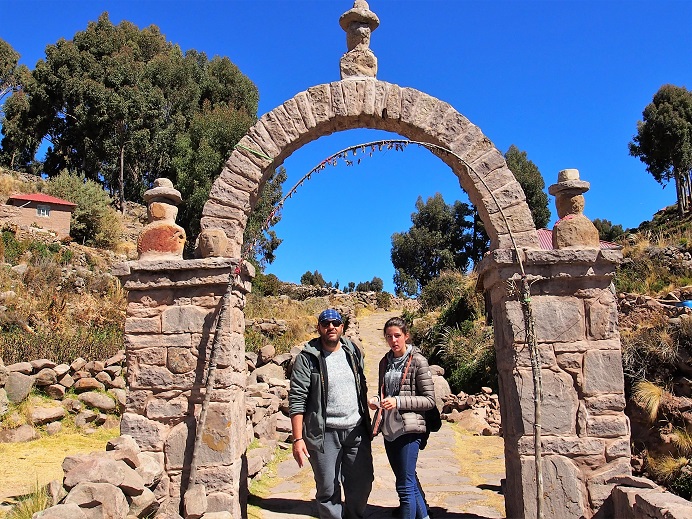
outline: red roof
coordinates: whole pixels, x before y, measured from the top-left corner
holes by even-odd
[[[21,201],[33,202],[67,206],[70,207],[76,207],[77,204],[61,199],[44,194],[40,193],[34,193],[32,194],[23,194],[11,195],[8,199],[8,203],[14,200]]]
[[[552,237],[552,230],[542,228],[537,230],[538,238],[541,249],[548,250],[553,250]],[[601,250],[606,249],[620,249],[623,247],[615,243],[604,241],[599,241]]]

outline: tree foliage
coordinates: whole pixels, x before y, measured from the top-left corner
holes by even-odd
[[[690,175],[692,168],[692,93],[685,88],[672,85],[663,85],[655,94],[652,101],[643,111],[643,121],[637,122],[637,133],[629,144],[629,154],[637,157],[645,164],[647,170],[655,180],[664,186],[672,179],[675,181],[679,215],[683,215],[690,211],[691,188]]]
[[[382,279],[376,276],[370,281],[358,283],[355,288],[355,291],[364,292],[382,292],[384,284]]]
[[[116,194],[122,208],[124,200],[140,202],[142,195],[158,177],[171,178],[183,195],[184,205],[180,208],[181,222],[192,243],[198,232],[198,222],[211,186],[234,146],[256,119],[258,96],[256,86],[227,58],[215,57],[211,60],[203,53],[193,50],[183,53],[179,47],[167,41],[155,25],[140,29],[126,20],[114,26],[104,12],[96,22],[90,22],[84,31],[77,32],[71,40],[60,39],[56,44],[46,46],[46,59],[39,60],[31,74],[5,104],[1,161],[10,161],[18,169],[31,163],[41,142],[46,138],[50,144],[42,171],[51,178],[65,169],[82,172],[86,178],[101,183],[112,195]]]
[[[91,180],[86,179],[81,175],[69,172],[65,170],[48,182],[45,189],[48,194],[78,204],[72,214],[70,235],[77,242],[89,245],[110,248],[117,244],[121,234],[121,225],[117,213],[112,207],[112,200],[99,184]]]
[[[599,239],[605,241],[614,241],[625,233],[625,231],[621,224],[615,225],[610,221],[605,219],[597,219],[592,220],[594,225],[598,231],[599,235]]]
[[[451,269],[467,270],[471,261],[474,250],[473,233],[469,231],[474,225],[466,219],[474,213],[468,205],[457,200],[452,206],[445,203],[441,194],[437,193],[424,202],[420,196],[416,202],[417,212],[412,213],[411,218],[413,225],[407,232],[392,234],[391,260],[395,269],[394,282],[397,295],[417,295],[422,287],[439,275],[442,270]]]
[[[524,191],[527,204],[531,212],[535,227],[538,229],[546,227],[550,220],[551,215],[548,205],[548,197],[544,191],[545,183],[543,178],[537,166],[527,158],[527,152],[519,150],[513,143],[505,154],[505,158],[508,167],[512,172]]]
[[[273,172],[265,184],[253,212],[249,215],[244,232],[244,243],[253,243],[250,260],[262,269],[275,260],[275,251],[282,241],[270,227],[275,225],[281,220],[281,213],[275,209],[283,196],[282,186],[287,177],[285,167],[281,166]]]
[[[22,83],[23,78],[28,74],[28,69],[23,65],[19,65],[18,62],[20,55],[12,47],[8,42],[0,38],[0,102],[7,95],[19,89]]]
[[[321,287],[325,287],[327,285],[321,273],[316,270],[314,272],[306,271],[301,277],[299,282],[303,285],[309,285]]]

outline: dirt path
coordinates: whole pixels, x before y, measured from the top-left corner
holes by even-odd
[[[504,476],[504,456],[502,439],[495,437],[476,437],[459,429],[456,425],[445,423],[440,431],[431,435],[427,447],[420,454],[418,466],[419,477],[435,519],[499,519],[504,517],[504,500],[500,493],[500,481]],[[276,468],[276,478],[266,484],[264,491],[266,498],[251,495],[249,517],[256,519],[304,519],[316,517],[314,502],[314,483],[310,467],[298,468],[291,456]],[[369,502],[367,519],[391,519],[391,509],[399,505],[394,486],[394,478],[386,458],[382,438],[378,436],[373,443],[375,480]],[[382,312],[359,318],[359,330],[365,352],[366,372],[370,394],[376,394],[378,361],[387,350],[381,330],[387,319],[398,314],[394,312]]]

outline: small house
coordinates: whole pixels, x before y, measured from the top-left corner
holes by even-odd
[[[6,203],[17,208],[17,214],[13,219],[15,223],[21,226],[29,226],[39,227],[56,233],[60,239],[69,236],[71,216],[76,207],[75,203],[41,193],[21,194],[11,195]]]

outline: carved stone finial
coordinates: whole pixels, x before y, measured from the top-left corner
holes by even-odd
[[[137,246],[139,259],[174,258],[181,258],[186,238],[185,230],[175,223],[178,211],[177,205],[182,202],[181,193],[174,188],[170,179],[160,178],[154,181],[154,187],[144,193],[143,199],[148,205],[147,209],[148,223],[143,229],[138,239]]]
[[[558,183],[550,186],[548,190],[550,194],[555,196],[558,215],[560,219],[556,223],[552,232],[552,240],[554,249],[577,248],[600,248],[598,231],[593,224],[583,213],[585,202],[583,194],[590,188],[589,182],[580,180],[579,171],[575,169],[566,169],[559,172],[558,177]]]
[[[376,77],[377,71],[377,58],[369,47],[371,34],[379,25],[379,18],[370,10],[366,0],[355,0],[353,8],[341,15],[339,22],[341,27],[347,34],[347,51],[340,60],[341,79],[352,77]]]

